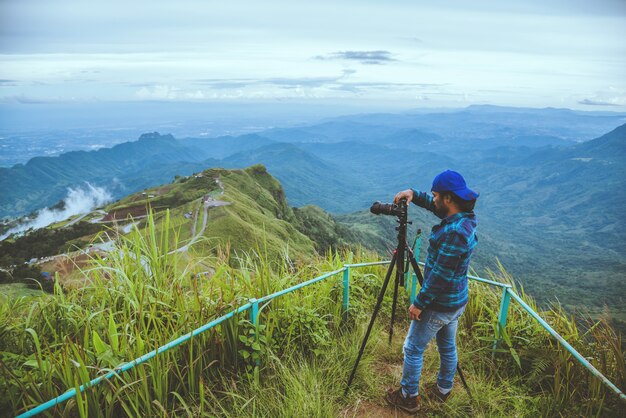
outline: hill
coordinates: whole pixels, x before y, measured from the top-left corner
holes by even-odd
[[[254,135],[212,138],[184,138],[171,145],[193,153],[193,159],[152,164],[119,176],[103,172],[102,182],[125,184],[110,193],[116,198],[170,181],[176,175],[187,176],[209,167],[244,168],[257,163],[264,163],[282,184],[289,204],[294,206],[315,205],[336,215],[347,215],[364,211],[376,200],[389,202],[397,191],[410,187],[429,191],[431,179],[438,173],[449,168],[460,171],[481,194],[477,207],[481,240],[474,266],[480,274],[497,268],[493,255],[542,303],[552,303],[557,299],[571,309],[589,309],[600,315],[607,305],[616,318],[626,318],[624,310],[626,251],[620,225],[620,209],[626,203],[623,114],[576,112],[560,109],[520,109],[489,107],[472,107],[461,111],[421,113],[357,115],[329,120],[319,124],[288,129],[273,129]],[[353,216],[354,220],[365,224],[349,223],[349,231],[380,231],[381,225],[390,224],[382,235],[393,239],[393,224],[370,216]],[[416,226],[427,232],[437,218],[416,213]],[[361,242],[382,251],[388,246],[375,236],[365,233]],[[64,189],[51,184],[38,202],[50,205],[58,201],[50,192]],[[10,187],[9,192],[33,202],[28,188],[14,189],[10,181],[1,187]],[[15,172],[17,185],[21,174]]]
[[[342,264],[379,261],[368,253],[343,251],[295,264],[285,257],[275,263],[263,249],[249,248],[245,257],[225,251],[214,255],[173,250],[183,244],[167,238],[173,217],[165,217],[159,222],[149,215],[146,228],[134,229],[119,238],[106,258],[95,254],[83,260],[81,285],[75,288],[55,286],[53,295],[16,298],[0,297],[0,372],[0,416],[15,416],[115,368],[110,379],[49,410],[54,416],[151,416],[163,414],[174,416],[396,416],[396,411],[386,406],[382,398],[387,387],[397,387],[402,369],[402,346],[408,323],[405,309],[398,309],[394,339],[387,345],[392,291],[387,291],[382,310],[349,393],[343,392],[380,288],[386,266],[352,268],[349,311],[342,313],[343,294],[340,274],[261,304],[256,323],[250,323],[250,312],[227,314],[250,300],[277,292],[326,272],[341,270]],[[459,417],[468,416],[619,416],[622,410],[618,399],[518,307],[511,304],[505,336],[492,353],[497,310],[502,292],[477,283],[470,284],[470,302],[459,322],[459,358],[472,396],[457,382],[447,403],[441,405],[423,390],[423,416]],[[624,387],[623,353],[613,330],[602,321],[583,332],[559,307],[539,312],[562,335],[611,380]],[[245,173],[221,173],[227,182],[249,177],[265,190],[258,191],[259,209],[284,216],[286,210],[268,195],[279,192],[258,166]],[[426,354],[423,370],[424,382],[434,381],[439,364],[433,344]],[[214,327],[183,342],[181,338],[225,315],[231,315]],[[503,272],[489,278],[514,285]],[[532,299],[515,289],[534,309],[539,310]],[[402,290],[399,295],[401,307],[409,304]],[[291,253],[291,245],[285,244],[282,254]],[[134,366],[127,371],[119,370],[119,365]],[[169,349],[159,348],[174,340]],[[142,364],[131,363],[142,356]]]
[[[0,212],[1,216],[29,213],[34,210],[51,205],[63,199],[67,193],[67,188],[81,184],[86,181],[98,185],[105,184],[109,185],[117,179],[117,183],[125,184],[130,187],[147,187],[170,178],[175,174],[164,173],[159,168],[172,163],[184,161],[189,162],[198,161],[199,154],[205,158],[204,154],[193,148],[181,146],[171,135],[152,134],[143,134],[138,141],[125,143],[95,151],[78,151],[66,153],[56,157],[38,157],[31,159],[26,165],[18,164],[10,168],[0,168]],[[150,177],[145,177],[146,172],[152,172]]]
[[[236,258],[263,253],[275,262],[285,259],[303,263],[315,254],[354,245],[361,240],[321,209],[311,206],[295,209],[288,205],[284,190],[278,181],[269,174],[263,165],[255,165],[243,170],[209,169],[187,176],[180,176],[172,183],[155,187],[133,194],[90,213],[0,242],[0,266],[10,269],[32,259],[41,259],[35,265],[53,274],[58,271],[65,280],[75,276],[74,268],[66,271],[67,263],[59,262],[67,251],[71,258],[80,258],[85,251],[107,251],[119,237],[136,228],[142,229],[148,226],[147,215],[154,213],[153,221],[156,229],[168,235],[168,241],[177,242],[179,246],[170,250],[216,255],[222,251],[228,251],[235,256],[233,263],[237,262]],[[75,253],[76,248],[84,249]],[[26,270],[23,274],[33,273]]]

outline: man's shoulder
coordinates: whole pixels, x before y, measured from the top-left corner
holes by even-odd
[[[463,236],[468,237],[474,234],[476,229],[476,220],[472,213],[472,216],[465,216],[461,217],[454,222],[449,225],[448,231],[449,233],[458,234]]]

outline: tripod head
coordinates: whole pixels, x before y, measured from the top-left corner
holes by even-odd
[[[396,216],[399,218],[402,218],[406,220],[408,211],[407,202],[405,198],[403,198],[397,203],[386,204],[379,201],[373,203],[370,209],[371,213],[378,215],[381,214]]]
[[[395,228],[398,232],[398,244],[397,249],[403,248],[405,244],[407,225],[413,222],[408,221],[408,207],[407,200],[404,198],[397,203],[385,204],[378,201],[371,205],[370,212],[377,215],[381,214],[393,216],[397,217],[398,226]]]

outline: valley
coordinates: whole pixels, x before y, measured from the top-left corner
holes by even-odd
[[[626,202],[626,126],[611,128],[624,120],[624,115],[552,109],[542,110],[472,107],[462,111],[437,114],[381,114],[338,118],[315,125],[267,130],[253,134],[207,138],[175,138],[171,135],[145,134],[138,141],[88,153],[72,153],[52,158],[34,159],[23,167],[0,169],[1,208],[36,208],[46,201],[51,205],[62,199],[67,187],[86,180],[105,187],[120,201],[112,216],[118,221],[133,213],[132,198],[143,208],[144,200],[136,194],[199,173],[211,166],[238,170],[260,163],[284,186],[285,203],[295,207],[286,220],[294,224],[293,214],[314,215],[316,229],[374,249],[383,254],[394,239],[393,220],[370,216],[366,211],[374,200],[390,201],[396,191],[411,187],[429,191],[431,178],[448,167],[462,172],[472,187],[481,192],[476,211],[479,221],[480,242],[473,266],[479,275],[503,266],[543,304],[561,303],[571,310],[600,315],[607,309],[619,322],[626,292],[626,248],[620,226],[621,209]],[[422,229],[425,236],[438,219],[412,209],[413,227]],[[235,227],[212,226],[210,221],[204,235],[234,233],[233,241],[248,238]],[[151,203],[153,208],[172,208],[178,197],[170,196]],[[181,222],[184,237],[191,237],[203,224]],[[333,221],[323,221],[309,205],[315,205],[333,214]],[[205,221],[201,205],[184,209],[198,219]],[[230,208],[211,208],[217,218]],[[596,137],[582,137],[609,128],[613,129]],[[245,220],[259,228],[262,221]],[[330,239],[328,243],[334,246],[343,240]],[[316,249],[324,251],[324,245],[317,244]]]

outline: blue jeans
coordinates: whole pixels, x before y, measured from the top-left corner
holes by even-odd
[[[410,396],[417,396],[422,366],[424,352],[431,339],[436,336],[436,341],[440,357],[440,366],[437,380],[437,384],[443,389],[451,389],[458,361],[456,347],[456,335],[458,324],[458,319],[463,313],[465,306],[456,311],[450,312],[439,312],[426,309],[422,312],[419,321],[412,320],[409,331],[404,344],[404,364],[401,384],[404,394]]]

